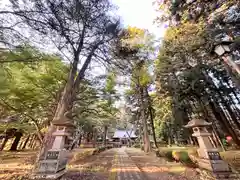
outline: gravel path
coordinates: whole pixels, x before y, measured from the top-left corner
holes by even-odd
[[[117,157],[117,178],[115,179],[120,180],[143,180],[147,179],[145,178],[140,170],[128,155],[125,150],[125,148],[121,148],[119,149],[118,150],[117,155],[116,159]]]
[[[103,152],[97,155],[88,158],[82,161],[71,167],[66,175],[61,179],[66,180],[186,180],[190,179],[192,180],[199,179],[195,171],[188,169],[184,167],[180,164],[174,162],[170,163],[161,158],[156,158],[156,156],[152,154],[147,155],[139,149],[121,147],[123,148],[114,148]]]
[[[111,149],[103,152],[97,155],[91,156],[85,159],[79,161],[75,164],[70,166],[67,173],[63,176],[61,180],[108,180],[110,169],[111,169],[113,160],[116,153],[117,149]]]
[[[198,180],[199,178],[196,171],[193,169],[187,168],[180,164],[181,163],[169,162],[166,161],[162,158],[158,158],[153,154],[149,154],[147,155],[142,151],[138,149],[132,148],[126,148],[125,151],[128,155],[129,157],[135,164],[140,170],[145,177],[145,179],[144,180],[192,180]]]

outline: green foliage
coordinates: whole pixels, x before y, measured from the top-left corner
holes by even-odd
[[[174,161],[174,159],[172,155],[172,150],[171,149],[167,150],[166,149],[164,150],[159,150],[155,152],[158,154],[155,154],[159,157],[162,157],[167,159],[169,161]]]
[[[0,132],[4,132],[7,128],[8,129],[14,128],[24,130],[22,131],[30,133],[36,131],[35,127],[32,125],[28,123],[24,122],[16,123],[17,122],[13,123],[15,122],[11,123],[1,123],[0,126]]]
[[[116,80],[115,82],[116,77],[115,73],[111,72],[112,73],[109,73],[106,80],[106,84],[105,91],[110,94],[115,94],[116,93],[114,87],[115,89],[116,84]]]
[[[62,63],[60,59],[56,56],[46,55],[39,52],[29,47],[18,49],[15,51],[9,52],[9,54],[5,54],[5,58],[10,61],[14,58],[29,58],[29,56],[33,56],[39,59],[30,63],[17,62],[13,62],[1,64],[1,68],[0,71],[2,75],[0,79],[1,86],[0,93],[0,105],[5,111],[1,118],[10,114],[19,114],[19,122],[15,122],[19,128],[27,129],[18,123],[29,123],[30,126],[39,126],[39,130],[44,126],[44,122],[51,118],[54,112],[54,108],[56,104],[58,91],[63,85],[65,81],[67,74],[68,67]]]
[[[157,137],[157,138],[162,139],[164,136],[165,131],[166,133],[166,122],[170,121],[172,118],[172,108],[171,110],[172,105],[172,101],[170,96],[162,96],[159,94],[157,94],[152,96],[153,100],[153,107],[155,110],[155,116],[154,121],[155,129]]]
[[[76,115],[75,119],[79,127],[81,127],[84,133],[94,132],[93,131],[95,128],[98,132],[102,132],[105,125],[110,127],[116,125],[116,116],[118,109],[114,107],[114,103],[117,99],[116,90],[115,92],[116,80],[115,81],[116,76],[115,73],[111,72],[107,74],[109,75],[99,78],[97,78],[98,82],[104,78],[104,83],[99,88],[95,81],[86,80],[81,83],[80,93],[78,95],[78,100],[74,108],[74,112]]]
[[[173,150],[172,153],[173,158],[177,161],[182,163],[183,164],[187,166],[195,167],[196,165],[190,158],[187,151]]]
[[[182,150],[171,148],[160,148],[160,149],[156,151],[156,155],[157,157],[161,157],[166,158],[169,162],[174,161],[181,162],[183,165],[196,168],[197,166],[190,158],[188,154],[188,149],[180,149]]]
[[[198,1],[193,1],[191,4],[184,1],[158,1],[156,4],[164,15],[157,20],[164,21],[171,19],[171,22],[162,42],[155,65],[156,83],[157,97],[154,104],[159,104],[156,108],[156,118],[155,120],[156,128],[160,137],[164,134],[165,122],[170,120],[173,124],[172,129],[174,131],[181,126],[189,121],[192,113],[203,113],[206,119],[211,121],[208,117],[209,100],[214,98],[214,103],[219,104],[216,95],[220,91],[231,99],[230,94],[227,95],[228,87],[216,88],[216,80],[225,79],[226,84],[232,84],[224,71],[223,63],[219,62],[219,58],[213,53],[213,49],[216,44],[220,43],[219,37],[225,34],[229,35],[233,40],[237,40],[236,34],[238,30],[234,30],[236,26],[234,24],[228,24],[224,19],[228,16],[226,13],[234,3],[234,1],[217,1],[210,1],[206,2]],[[218,128],[219,134],[223,134],[221,128]],[[214,78],[210,77],[210,74],[214,74]],[[189,133],[184,131],[184,135]],[[169,100],[161,100],[166,98]],[[219,126],[218,122],[214,122]],[[221,18],[221,13],[224,17]],[[220,118],[218,121],[222,121]]]

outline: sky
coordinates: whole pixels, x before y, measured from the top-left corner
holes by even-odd
[[[141,28],[147,29],[152,33],[154,33],[156,37],[162,37],[164,34],[164,28],[162,27],[157,27],[157,25],[153,25],[154,18],[155,19],[158,15],[158,14],[154,9],[153,5],[151,4],[155,1],[153,0],[113,0],[111,1],[119,7],[117,14],[123,19],[123,24],[126,26],[130,25],[131,26],[135,26]]]
[[[154,9],[153,5],[152,4],[153,0],[112,0],[112,2],[118,6],[118,10],[117,13],[122,19],[124,27],[125,26],[134,26],[140,28],[147,29],[152,33],[158,38],[159,38],[163,37],[164,33],[164,28],[163,26],[157,27],[159,26],[153,24],[154,19],[158,16],[158,14]],[[123,94],[126,88],[128,87],[121,86],[117,87],[118,93]],[[116,104],[117,106],[121,106],[121,104],[125,104],[124,103],[123,99],[122,101],[118,101]]]

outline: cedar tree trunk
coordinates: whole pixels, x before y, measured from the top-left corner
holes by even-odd
[[[10,151],[17,151],[17,148],[21,138],[23,134],[20,132],[16,132],[15,134],[15,138],[10,149]]]

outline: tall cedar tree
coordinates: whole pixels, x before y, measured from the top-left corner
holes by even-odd
[[[72,119],[72,110],[77,93],[79,89],[80,81],[84,78],[85,72],[92,61],[98,59],[104,52],[108,51],[111,46],[109,45],[118,37],[119,31],[119,20],[112,17],[110,12],[113,8],[112,4],[107,0],[71,0],[67,1],[63,0],[15,0],[11,2],[11,10],[5,9],[0,12],[0,19],[3,23],[4,27],[1,27],[1,41],[8,45],[16,45],[16,42],[22,42],[27,41],[33,44],[39,39],[43,39],[44,43],[51,41],[59,51],[63,53],[70,62],[70,69],[67,82],[63,91],[54,116],[52,122],[61,120],[65,118]],[[45,136],[42,151],[40,154],[40,159],[51,146],[53,142],[52,133],[54,130],[54,126],[51,126],[48,132]],[[105,60],[103,55],[100,60]],[[79,64],[81,64],[81,68],[79,68]]]

